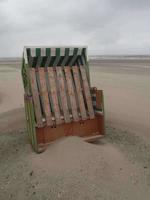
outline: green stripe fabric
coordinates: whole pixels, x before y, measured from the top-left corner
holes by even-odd
[[[58,63],[60,58],[60,48],[56,48],[56,52],[55,50],[56,54],[56,57],[54,61],[53,66],[57,66]]]
[[[85,65],[86,65],[87,61],[86,48],[84,47],[63,47],[59,48],[51,47],[53,48],[43,47],[28,47],[24,49],[24,59],[26,55],[28,59],[28,62],[31,62],[32,59],[33,65],[30,65],[30,67],[35,67],[36,65],[39,66],[40,59],[41,61],[43,57],[44,57],[48,58],[46,62],[44,61],[47,66],[50,64],[54,66],[60,65],[63,66],[67,65],[67,64],[71,66],[78,63]],[[43,67],[43,64],[42,65]]]
[[[86,47],[44,47],[40,46],[42,47],[25,47],[24,50],[23,57],[24,55],[25,63],[30,65],[28,66],[31,67],[41,67],[64,66],[83,65],[85,66],[89,79],[89,73],[87,57],[87,51]]]

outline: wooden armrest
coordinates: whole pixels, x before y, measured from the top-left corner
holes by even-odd
[[[104,112],[104,105],[103,94],[103,90],[99,90],[95,87],[91,87],[91,91],[93,106],[95,111],[99,111]]]

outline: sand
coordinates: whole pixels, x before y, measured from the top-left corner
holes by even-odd
[[[19,66],[15,68],[16,67],[11,66],[10,64],[8,65],[2,63],[1,65],[0,63],[0,114],[5,112],[19,107],[23,107],[23,86],[21,76],[21,72]]]
[[[150,89],[149,91],[150,83],[150,60],[100,60],[98,61],[91,61],[91,65],[93,66],[91,70],[91,81],[92,85],[95,85],[104,90],[105,99],[106,117],[110,125],[121,128],[124,127],[124,129],[131,131],[137,134],[150,141],[150,125],[149,121],[150,117]]]
[[[37,154],[33,152],[29,144],[27,137],[23,104],[23,91],[19,66],[19,62],[11,63],[3,62],[0,67],[0,100],[0,159],[0,200],[9,199],[19,200],[22,199],[34,200],[61,199],[66,200],[75,199],[98,199],[114,199],[149,200],[150,192],[150,143],[148,119],[149,115],[149,109],[148,111],[150,93],[147,89],[149,84],[148,71],[144,74],[145,67],[142,71],[139,66],[143,65],[147,66],[146,60],[142,63],[138,61],[134,63],[142,72],[137,71],[137,67],[134,73],[130,74],[124,67],[125,64],[129,66],[134,64],[130,61],[127,62],[123,61],[92,61],[91,79],[92,85],[96,85],[100,88],[105,89],[106,127],[106,137],[93,144],[86,143],[77,137],[62,138],[51,144],[47,150],[41,154]],[[11,90],[16,87],[15,93]],[[137,101],[138,98],[143,101]],[[137,113],[140,112],[140,117]]]

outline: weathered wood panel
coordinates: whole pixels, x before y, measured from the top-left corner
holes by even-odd
[[[79,104],[80,112],[81,112],[81,116],[82,120],[86,120],[87,118],[87,117],[84,101],[82,91],[80,80],[78,68],[77,66],[73,66],[72,68],[73,74],[74,79],[77,93],[76,92]]]
[[[62,69],[62,67],[56,67],[57,81],[58,81],[59,89],[61,100],[62,106],[64,117],[66,123],[69,123],[70,121],[70,116],[67,102],[67,98],[65,85],[64,80],[64,75]]]
[[[86,100],[88,111],[90,118],[91,119],[93,119],[95,117],[92,103],[91,92],[90,94],[90,89],[87,78],[86,71],[84,66],[80,66],[79,69],[80,67],[81,77],[82,75],[83,87],[84,93]]]
[[[70,67],[68,66],[65,67],[66,83],[67,81],[68,94],[70,101],[72,113],[74,121],[78,121],[79,119],[78,111],[77,108],[77,104],[75,96],[75,93],[73,85],[73,81],[70,69]]]
[[[47,125],[48,125],[52,126],[53,124],[52,118],[52,114],[51,112],[49,100],[47,87],[46,85],[45,72],[43,67],[41,67],[37,70],[39,71],[39,76],[41,89],[40,93],[42,97],[43,101],[43,107],[46,119],[46,121]]]
[[[57,90],[55,76],[56,78],[55,71],[53,68],[54,67],[48,67],[48,75],[50,87],[50,91],[53,103],[54,114],[55,116],[56,124],[58,124],[62,123],[60,111],[58,98],[57,94]]]
[[[34,106],[35,114],[36,118],[37,126],[41,126],[42,124],[42,116],[40,104],[39,94],[37,84],[36,78],[36,74],[34,73],[36,73],[34,68],[30,68],[29,70],[31,85],[32,94],[33,98]]]

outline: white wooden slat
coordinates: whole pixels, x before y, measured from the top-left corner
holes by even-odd
[[[95,116],[93,108],[91,95],[90,90],[89,84],[88,83],[86,71],[84,66],[81,65],[79,68],[80,68],[82,80],[83,82],[83,86],[84,94],[85,96],[88,109],[88,114],[89,112],[90,119],[93,119]]]
[[[29,71],[31,86],[32,93],[34,106],[35,114],[36,118],[37,126],[41,126],[43,122],[42,121],[42,116],[40,102],[38,89],[37,85],[35,68],[30,68]]]
[[[54,109],[54,113],[56,122],[56,124],[58,124],[62,123],[60,111],[58,98],[57,94],[58,96],[57,90],[55,76],[55,71],[53,67],[48,67],[48,76],[50,87],[50,92],[52,99],[54,108],[52,109]]]
[[[62,105],[63,112],[65,121],[67,123],[71,121],[70,118],[70,116],[68,106],[67,100],[66,91],[64,80],[64,75],[62,69],[62,67],[57,66],[56,69],[57,79],[59,87],[60,97]]]
[[[81,116],[82,120],[86,120],[88,118],[86,112],[84,100],[81,86],[80,80],[78,67],[77,66],[73,66],[72,68],[73,74],[74,79],[76,88],[76,92],[79,104],[80,112],[81,112]]]
[[[72,113],[74,121],[79,121],[79,117],[77,108],[77,104],[76,100],[75,93],[73,85],[72,75],[71,74],[70,68],[71,67],[67,66],[64,68],[65,72],[67,85],[68,91],[68,95],[70,100]]]
[[[43,102],[44,113],[45,111],[46,121],[47,125],[52,126],[53,124],[52,118],[52,114],[51,112],[49,100],[47,87],[46,85],[45,72],[43,67],[41,67],[38,69],[39,73],[39,77],[41,88],[40,94],[41,94],[43,100],[42,104]]]

